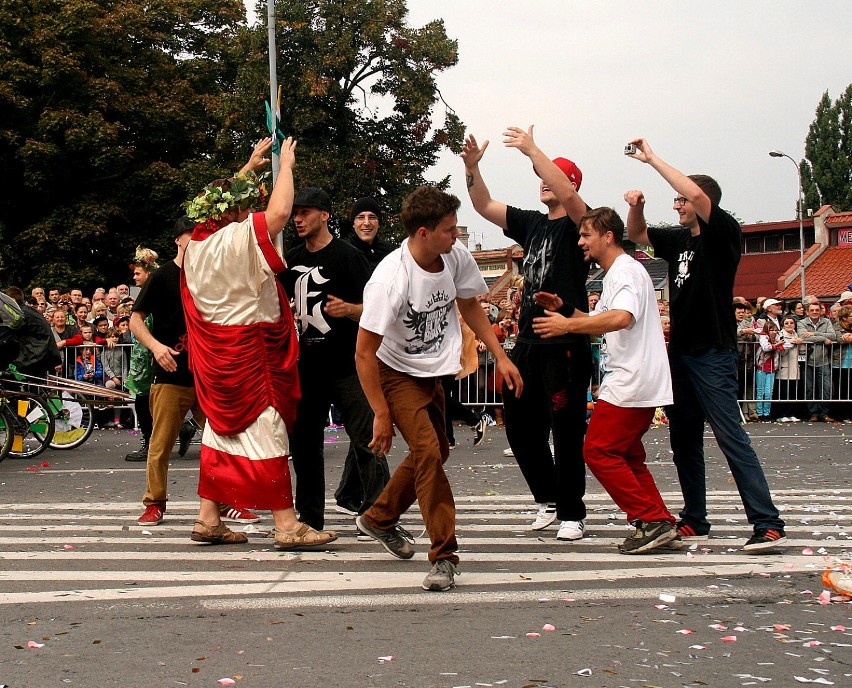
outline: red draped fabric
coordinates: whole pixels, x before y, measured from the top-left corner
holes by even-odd
[[[195,377],[196,394],[212,430],[221,436],[232,436],[245,431],[267,407],[274,407],[284,419],[288,432],[292,431],[300,390],[297,368],[298,344],[289,299],[276,279],[282,316],[276,323],[260,322],[244,325],[225,326],[207,322],[199,315],[182,271],[181,288],[189,342],[189,365]],[[255,232],[260,247],[272,269],[279,273],[285,266],[273,247],[267,233],[264,214],[257,213],[252,216]],[[199,225],[193,234],[192,240],[202,240],[212,233],[206,225]]]

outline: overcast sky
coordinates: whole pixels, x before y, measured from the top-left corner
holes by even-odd
[[[702,3],[668,1],[600,2],[569,0],[409,0],[409,25],[416,26],[443,17],[448,35],[459,42],[459,65],[437,76],[442,94],[479,141],[491,140],[480,169],[494,199],[524,208],[539,208],[537,179],[523,154],[503,147],[501,133],[507,125],[534,126],[536,143],[551,157],[562,156],[574,160],[584,173],[581,195],[590,206],[611,205],[624,216],[623,192],[631,187],[646,191],[648,221],[673,221],[672,191],[649,166],[623,156],[623,145],[634,136],[645,136],[658,156],[687,173],[706,173],[716,178],[723,190],[722,205],[746,222],[794,219],[797,192],[796,170],[790,160],[770,158],[767,151],[776,147],[798,161],[804,154],[804,140],[823,91],[835,99],[852,81],[852,1],[720,0]],[[478,217],[467,199],[461,160],[447,153],[426,176],[433,180],[452,174],[451,191],[463,199],[458,219],[487,249],[509,245],[500,230]]]

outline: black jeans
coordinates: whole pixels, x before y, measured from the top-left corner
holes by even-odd
[[[302,384],[302,397],[298,406],[296,422],[290,440],[293,465],[296,475],[296,489],[295,506],[301,521],[316,529],[324,528],[325,488],[324,461],[324,431],[331,402],[340,410],[346,432],[350,440],[350,452],[354,455],[349,471],[349,481],[359,480],[362,498],[356,503],[368,502],[366,509],[381,492],[390,477],[386,459],[377,459],[367,446],[372,439],[373,414],[355,373],[335,379],[327,379],[316,364],[306,370],[300,361],[299,371]]]
[[[472,427],[479,422],[480,417],[473,407],[463,405],[459,400],[459,384],[454,376],[445,376],[441,378],[441,383],[444,390],[446,431],[447,437],[451,445],[455,443],[453,424],[453,420],[460,420]]]
[[[587,393],[591,375],[591,354],[588,346],[579,345],[518,343],[511,352],[511,359],[518,368],[524,381],[523,395],[518,399],[508,388],[503,388],[504,418],[508,442],[536,502],[557,504],[557,517],[561,520],[583,520],[587,514],[584,502],[586,469],[583,457],[583,444],[586,427]],[[554,455],[550,450],[548,437],[553,431]]]

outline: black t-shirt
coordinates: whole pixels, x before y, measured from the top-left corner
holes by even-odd
[[[543,315],[544,310],[534,302],[534,293],[541,291],[558,294],[566,305],[585,312],[588,308],[588,298],[585,285],[590,266],[584,259],[584,255],[577,243],[579,238],[577,227],[568,215],[551,221],[546,214],[536,211],[521,210],[510,206],[507,210],[505,235],[524,247],[523,273],[524,277],[523,298],[520,311],[518,341],[541,344],[590,343],[587,335],[569,334],[549,339],[542,339],[532,330],[533,318]]]
[[[286,252],[285,261],[289,269],[279,276],[287,294],[294,302],[300,341],[300,357],[303,365],[322,366],[323,372],[331,377],[349,376],[355,372],[355,348],[359,324],[349,318],[332,317],[323,310],[329,294],[349,303],[360,304],[363,300],[363,291],[371,273],[370,267],[363,255],[345,241],[334,238],[329,244],[315,252],[308,251],[304,243]]]
[[[355,248],[364,255],[370,267],[371,273],[375,270],[381,260],[394,250],[396,247],[377,236],[371,244],[361,240],[357,233],[353,230],[344,240]]]
[[[194,386],[194,380],[188,364],[187,333],[180,291],[180,268],[172,259],[152,273],[143,286],[133,308],[134,313],[140,313],[144,317],[148,314],[153,315],[152,334],[159,342],[179,352],[174,358],[178,369],[174,372],[165,372],[154,359],[152,363],[153,383],[186,386]]]
[[[694,237],[688,228],[665,229],[649,227],[647,233],[657,256],[669,262],[669,277],[671,329],[669,347],[670,352],[678,354],[699,354],[715,347],[736,351],[737,342],[735,317],[732,306],[734,281],[741,254],[742,233],[739,223],[714,203],[707,223],[698,217],[700,233]]]

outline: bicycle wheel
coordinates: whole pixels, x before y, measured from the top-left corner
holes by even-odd
[[[5,459],[12,446],[14,438],[14,417],[5,399],[0,399],[0,462]]]
[[[49,445],[52,440],[55,430],[55,422],[53,414],[44,398],[34,395],[13,395],[9,394],[10,406],[14,416],[14,435],[12,448],[8,455],[15,458],[32,458],[43,452]]]
[[[55,432],[49,446],[53,449],[64,450],[76,448],[85,442],[91,435],[95,427],[94,412],[91,404],[80,400],[82,398],[64,391],[61,396],[54,396],[50,398],[50,404],[55,416]]]

